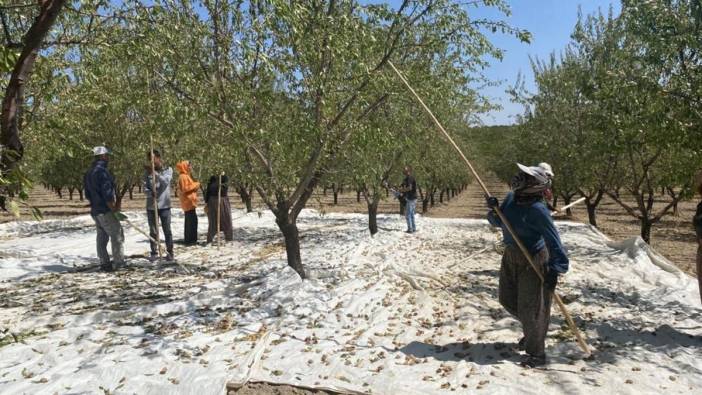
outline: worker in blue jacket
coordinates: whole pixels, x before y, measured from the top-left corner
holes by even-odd
[[[501,227],[506,248],[503,254],[499,280],[499,301],[504,308],[521,322],[524,335],[518,345],[520,350],[526,351],[528,357],[521,363],[528,368],[546,364],[545,340],[548,329],[552,295],[557,284],[559,275],[568,272],[569,261],[544,198],[551,188],[551,178],[542,167],[535,166],[529,167],[518,164],[520,171],[511,181],[511,190],[500,205],[496,197],[489,197],[487,203],[492,210],[488,213],[488,220],[492,225]],[[498,206],[509,223],[530,254],[544,280],[542,282],[494,210]]]
[[[106,147],[100,146],[93,149],[94,161],[91,167],[84,176],[84,187],[85,195],[90,203],[92,217],[95,222],[97,231],[97,254],[100,260],[102,270],[113,271],[124,264],[124,254],[123,250],[124,234],[120,222],[115,215],[119,208],[116,197],[116,190],[114,178],[108,169],[109,151]],[[111,242],[113,260],[111,263],[107,248],[107,242]]]

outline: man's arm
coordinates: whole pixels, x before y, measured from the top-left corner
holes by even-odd
[[[158,190],[162,184],[167,185],[171,183],[173,175],[173,170],[169,167],[165,169],[160,173],[157,173],[157,184],[156,189]]]
[[[543,205],[533,205],[530,215],[530,222],[536,231],[540,233],[544,240],[549,252],[549,260],[548,264],[549,270],[553,270],[557,273],[562,274],[567,272],[569,268],[569,261],[554,222],[547,208]]]
[[[83,186],[85,197],[89,202],[92,202],[92,195],[91,195],[89,186],[88,179],[90,172],[88,172],[84,174],[83,181]]]
[[[188,176],[180,176],[179,183],[179,188],[182,194],[189,194],[196,191],[200,188],[201,184],[193,180]]]
[[[103,198],[107,204],[109,208],[113,209],[115,208],[114,203],[116,200],[116,196],[115,192],[114,185],[111,178],[106,171],[102,171],[98,173],[98,184],[99,190]]]

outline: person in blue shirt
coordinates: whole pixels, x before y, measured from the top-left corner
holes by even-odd
[[[545,339],[548,329],[552,296],[558,281],[558,276],[568,271],[569,261],[544,198],[551,188],[551,178],[541,166],[529,167],[518,164],[520,171],[511,181],[511,190],[500,205],[497,198],[489,197],[487,203],[492,210],[488,213],[488,220],[492,225],[501,227],[506,246],[502,259],[499,281],[499,301],[504,308],[521,322],[524,335],[518,345],[520,350],[526,351],[527,357],[521,364],[530,368],[546,364]],[[498,206],[523,244],[527,248],[544,279],[543,283],[515,242],[494,209]]]
[[[120,209],[116,199],[116,191],[114,178],[108,169],[109,150],[101,146],[93,149],[95,159],[91,167],[84,176],[84,186],[85,196],[90,203],[91,215],[96,224],[97,234],[97,254],[100,260],[102,270],[113,271],[124,264],[124,254],[123,250],[124,236],[123,229],[115,214]],[[107,242],[111,242],[113,261],[111,264],[107,248]]]

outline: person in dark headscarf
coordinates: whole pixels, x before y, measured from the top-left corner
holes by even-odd
[[[518,164],[520,171],[511,181],[511,189],[500,206],[497,198],[489,197],[487,202],[491,210],[488,215],[488,220],[492,225],[501,227],[506,248],[503,254],[499,280],[499,301],[504,308],[521,322],[523,329],[523,337],[518,344],[519,349],[526,351],[527,355],[521,366],[528,367],[540,366],[546,364],[545,341],[550,319],[551,299],[560,275],[568,271],[569,263],[558,233],[544,199],[544,193],[551,188],[551,178],[540,166],[529,167]],[[544,281],[536,273],[495,211],[498,206],[519,238],[530,253]]]
[[[207,242],[211,243],[217,234],[217,207],[219,206],[220,231],[224,232],[226,241],[233,241],[233,231],[231,215],[231,208],[228,196],[228,177],[225,175],[221,175],[221,189],[219,185],[219,176],[214,176],[210,177],[205,194],[206,209],[208,218],[208,227]]]
[[[693,219],[693,224],[695,229],[697,242],[698,244],[696,259],[696,268],[701,301],[702,301],[702,200],[697,207],[696,213]],[[702,169],[696,174],[695,185],[698,193],[702,198]]]

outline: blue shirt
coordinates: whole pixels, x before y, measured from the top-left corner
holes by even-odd
[[[519,238],[533,256],[544,248],[548,248],[549,256],[548,266],[550,270],[554,270],[559,273],[567,273],[569,266],[569,260],[566,254],[553,220],[546,204],[542,201],[538,201],[530,205],[519,205],[515,202],[513,192],[509,192],[500,206],[501,211],[509,222]],[[504,242],[508,245],[517,247],[517,245],[512,236],[494,211],[489,211],[488,220],[493,226],[498,226],[502,228]]]
[[[91,215],[95,216],[106,213],[111,211],[106,203],[115,201],[115,182],[113,177],[109,172],[107,168],[107,162],[102,160],[97,160],[84,176],[84,189],[86,198],[90,201]]]

